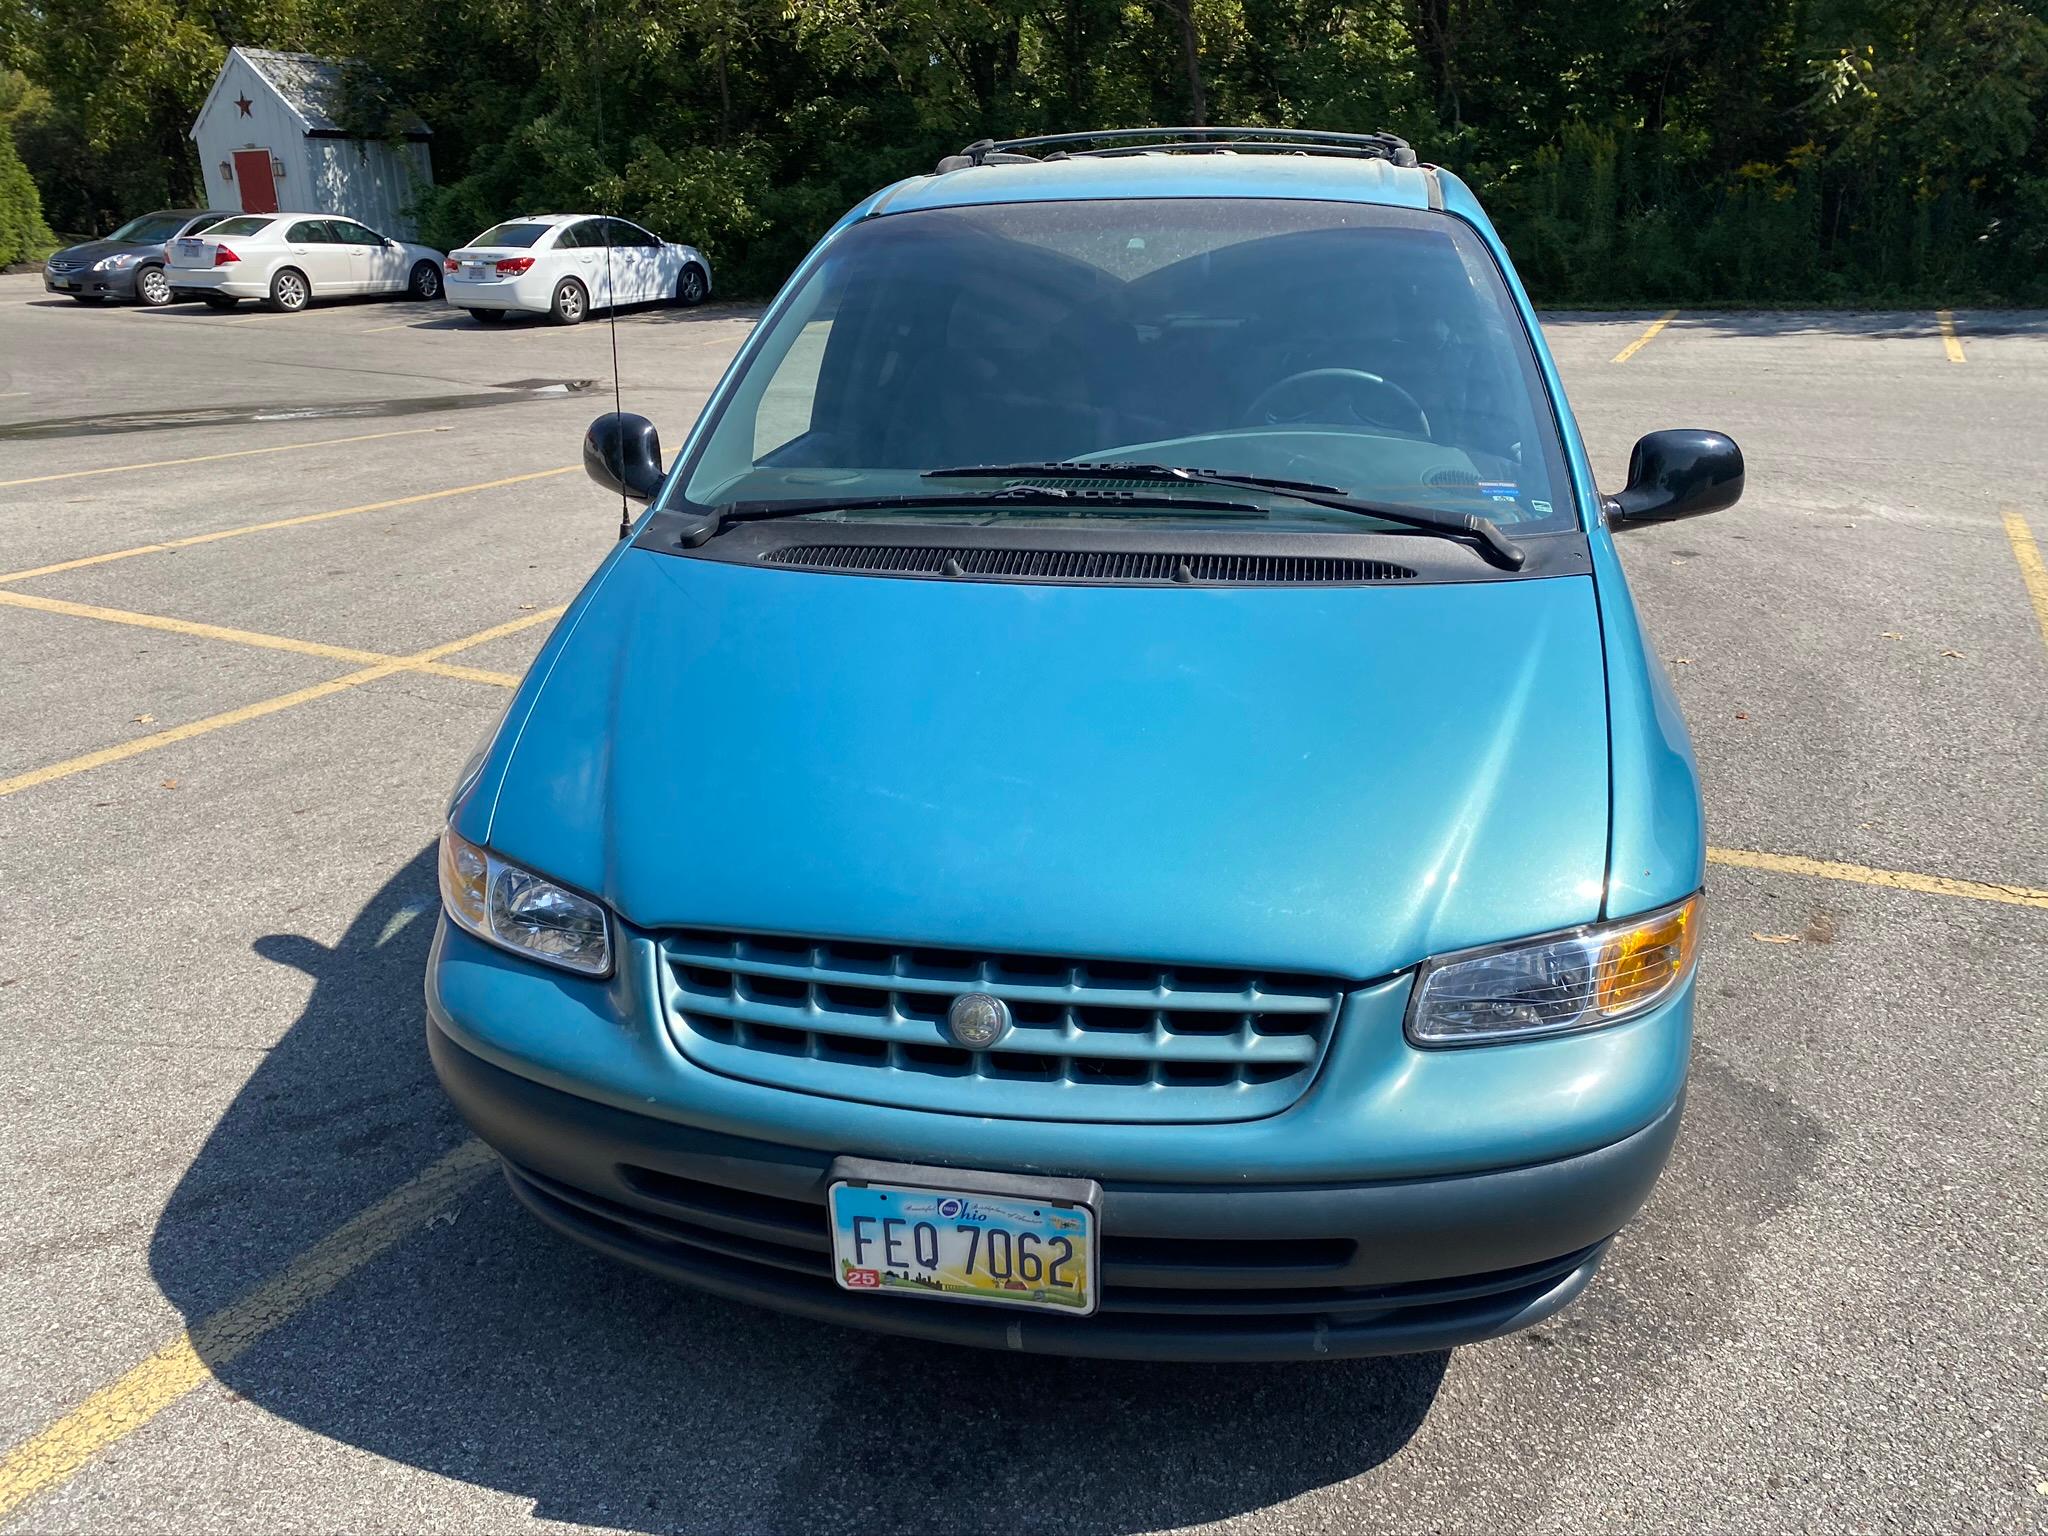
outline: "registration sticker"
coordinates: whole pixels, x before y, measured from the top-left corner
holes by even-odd
[[[1087,1204],[1056,1198],[1033,1198],[1030,1192],[994,1194],[866,1182],[833,1182],[828,1191],[835,1281],[844,1290],[919,1299],[965,1301],[1052,1311],[1081,1316],[1093,1314],[1097,1302],[1096,1215]]]

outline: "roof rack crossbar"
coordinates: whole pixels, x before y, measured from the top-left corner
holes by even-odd
[[[1085,149],[1066,153],[1089,156],[1144,153],[1152,149],[1192,152],[1234,150],[1295,150],[1312,153],[1348,153],[1354,157],[1384,159],[1397,166],[1415,166],[1418,160],[1408,142],[1390,133],[1352,133],[1242,125],[1112,129],[1051,134],[1000,140],[982,139],[940,162],[941,171],[993,163],[1016,163],[1037,158],[1022,151],[1119,140],[1143,142],[1118,148]]]

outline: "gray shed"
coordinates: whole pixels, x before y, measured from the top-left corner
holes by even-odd
[[[208,206],[256,212],[288,211],[345,214],[384,234],[412,238],[417,233],[407,212],[423,188],[432,185],[428,126],[416,117],[404,124],[401,143],[350,134],[337,119],[342,99],[342,62],[307,54],[233,47],[190,132],[198,150]]]

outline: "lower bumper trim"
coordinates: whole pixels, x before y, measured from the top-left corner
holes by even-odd
[[[507,1161],[505,1171],[514,1196],[546,1225],[607,1255],[715,1294],[817,1320],[950,1344],[1038,1354],[1129,1360],[1180,1360],[1245,1363],[1388,1355],[1446,1349],[1505,1335],[1544,1320],[1576,1299],[1593,1277],[1607,1245],[1604,1241],[1481,1296],[1447,1300],[1382,1300],[1368,1311],[1301,1300],[1286,1312],[1239,1315],[1109,1310],[1075,1321],[1016,1309],[944,1307],[891,1297],[852,1294],[834,1285],[824,1264],[806,1265],[789,1253],[753,1253],[745,1239],[684,1240],[547,1184]]]
[[[483,1060],[430,1020],[429,1046],[440,1080],[472,1127],[504,1158],[515,1195],[548,1225],[614,1257],[717,1293],[821,1319],[908,1336],[1029,1352],[1140,1359],[1279,1360],[1436,1350],[1498,1336],[1540,1321],[1570,1303],[1591,1279],[1610,1240],[1648,1195],[1679,1128],[1681,1103],[1624,1140],[1559,1162],[1434,1178],[1340,1185],[1191,1186],[1126,1183],[1103,1177],[1102,1310],[1086,1319],[846,1293],[831,1278],[824,1198],[832,1155],[889,1155],[891,1147],[818,1149],[734,1137],[584,1099]]]

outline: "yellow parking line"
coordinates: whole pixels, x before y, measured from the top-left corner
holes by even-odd
[[[307,525],[356,515],[394,509],[566,474],[579,466],[571,465],[329,511],[266,521],[93,555],[0,574],[0,584],[13,583],[153,553],[170,551],[266,531]]]
[[[2048,569],[2028,524],[2017,510],[2007,508],[2003,514],[2004,527],[2029,594],[2044,644],[2048,646]]]
[[[403,659],[388,653],[338,646],[261,632],[255,632],[153,614],[108,608],[25,593],[0,591],[0,605],[184,635],[351,662],[375,664]],[[440,675],[508,687],[518,684],[515,675],[433,661],[415,668]]]
[[[0,1520],[8,1517],[35,1496],[66,1481],[103,1451],[141,1428],[250,1349],[266,1335],[336,1289],[345,1280],[431,1219],[487,1171],[494,1156],[483,1143],[469,1139],[294,1259],[281,1272],[232,1304],[192,1325],[118,1380],[86,1397],[76,1407],[0,1457]]]
[[[72,471],[0,481],[0,488],[21,486],[112,474],[227,460],[239,458],[453,430],[447,427],[410,428],[329,439],[240,450],[191,457]]]
[[[1642,334],[1629,344],[1610,361],[1615,364],[1625,363],[1650,342],[1678,315],[1679,311],[1675,309],[1666,312],[1644,330]]]
[[[2016,885],[1986,883],[1784,854],[1712,847],[1706,854],[1710,863],[2012,905],[2048,909],[2048,890]]]
[[[282,711],[405,672],[437,670],[430,665],[449,655],[558,618],[565,609],[558,606],[407,656],[393,658],[323,682],[9,777],[0,780],[0,798]]]
[[[1966,362],[1964,351],[1956,331],[1952,312],[1946,309],[1937,311],[1937,322],[1948,361],[1953,364],[1962,364]]]

